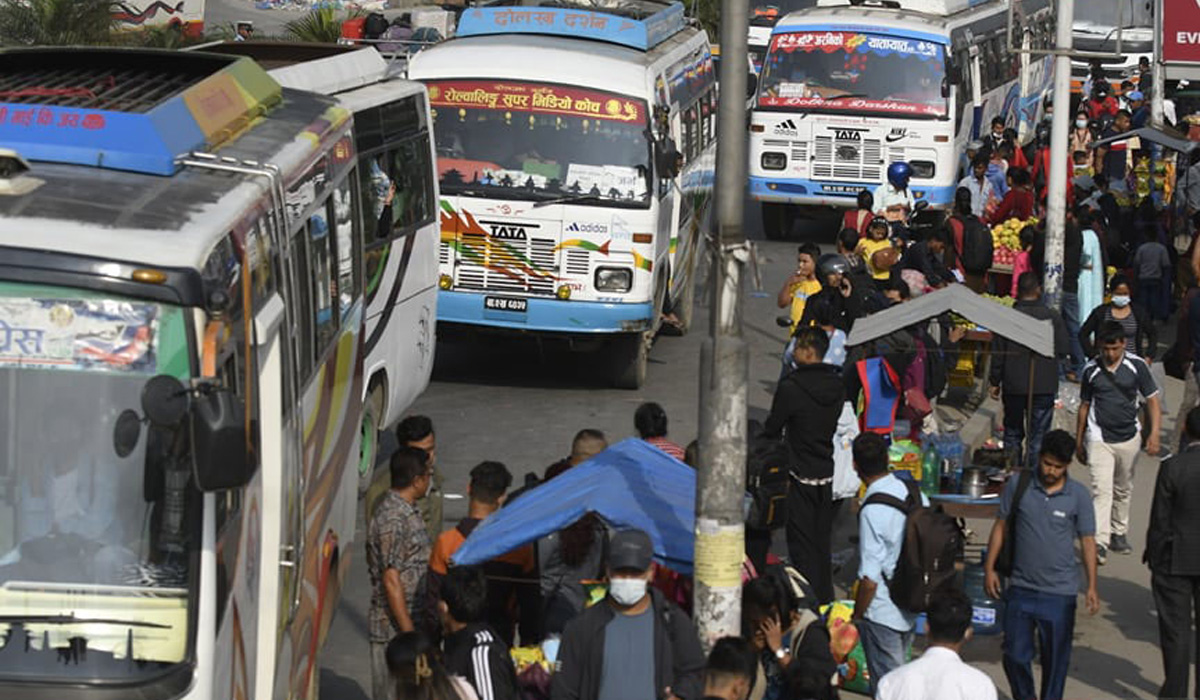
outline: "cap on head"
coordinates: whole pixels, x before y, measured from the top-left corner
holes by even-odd
[[[885,218],[881,216],[876,216],[868,223],[868,229],[873,228],[880,226],[887,228],[890,226],[889,221]]]
[[[653,556],[653,543],[648,534],[641,530],[630,529],[617,532],[610,540],[609,548],[608,565],[611,570],[620,570],[625,569],[643,571],[649,569]]]
[[[1144,100],[1144,96],[1142,92],[1138,90],[1134,90],[1127,95],[1128,100],[1133,101],[1139,101]]]

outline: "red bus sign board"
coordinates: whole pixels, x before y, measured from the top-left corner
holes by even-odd
[[[1161,25],[1164,29],[1162,37],[1162,60],[1168,64],[1191,63],[1200,64],[1200,0],[1162,0]]]

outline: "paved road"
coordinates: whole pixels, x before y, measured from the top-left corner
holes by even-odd
[[[412,409],[432,416],[439,435],[439,462],[449,494],[465,494],[467,471],[482,459],[505,462],[519,479],[528,471],[538,472],[567,453],[572,435],[580,428],[593,426],[618,439],[633,433],[632,414],[639,402],[653,399],[664,406],[670,418],[671,436],[682,445],[696,437],[699,349],[706,331],[707,311],[698,295],[698,326],[685,338],[661,338],[652,349],[648,383],[638,392],[605,388],[591,358],[528,344],[481,344],[469,347],[439,345],[433,383]],[[1157,462],[1143,458],[1135,481],[1132,542],[1139,556],[1113,556],[1101,572],[1100,590],[1105,605],[1095,618],[1079,615],[1068,698],[1152,697],[1162,677],[1148,574],[1139,562]],[[762,419],[769,407],[784,335],[775,325],[774,293],[791,269],[795,243],[758,241],[765,295],[748,292],[745,302],[745,333],[751,349],[750,416]],[[365,616],[369,595],[360,544],[356,542],[350,578],[322,662],[321,689],[327,699],[356,700],[366,697],[369,681]],[[1008,690],[999,661],[999,637],[980,638],[968,648],[968,657],[993,677],[1005,698]],[[830,247],[837,222],[807,222],[798,233]],[[855,525],[849,513],[839,525],[835,551],[846,547]],[[450,500],[445,507],[448,521],[465,515],[465,500]],[[1177,406],[1182,392],[1178,381],[1169,386],[1167,406]],[[761,239],[756,209],[747,209],[752,237]],[[1076,466],[1073,476],[1087,480],[1086,468]],[[987,523],[971,523],[976,531],[986,533]],[[852,577],[852,564],[840,579]]]

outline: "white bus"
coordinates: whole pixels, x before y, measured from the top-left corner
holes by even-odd
[[[27,50],[0,53],[0,208],[0,684],[0,698],[283,699],[315,696],[321,649],[350,559],[343,554],[354,539],[363,383],[363,226],[351,115],[331,98],[282,88],[250,59],[199,53],[74,49]]]
[[[433,109],[441,191],[442,243],[440,265],[439,331],[530,333],[566,338],[586,346],[606,345],[603,371],[619,386],[637,388],[645,377],[648,352],[663,313],[672,312],[685,330],[691,320],[696,266],[707,224],[715,155],[716,79],[706,33],[686,24],[682,4],[637,0],[621,3],[491,5],[465,10],[455,38],[422,51],[412,59],[408,77],[426,83]]]
[[[1118,35],[1122,41],[1120,58],[1104,59],[1099,61],[1114,92],[1126,79],[1145,91],[1152,86],[1139,86],[1138,63],[1143,58],[1153,62],[1154,25],[1153,4],[1137,0],[1089,0],[1076,5],[1072,29],[1074,50],[1116,54]],[[1073,59],[1071,89],[1083,97],[1082,88],[1091,79],[1091,64],[1089,60]]]
[[[376,464],[376,431],[395,423],[428,385],[434,360],[439,244],[438,191],[428,99],[422,83],[400,79],[376,49],[314,44],[274,42],[225,42],[202,50],[250,56],[284,87],[331,95],[353,113],[362,209],[378,224],[367,227],[365,249],[365,397],[362,458],[358,466],[364,491]],[[394,184],[390,207],[385,203]],[[386,211],[391,219],[379,221]]]
[[[1016,129],[1031,136],[1051,80],[1050,59],[1028,61],[1012,50],[1007,33],[1008,4],[997,0],[911,0],[907,2],[821,0],[817,7],[792,13],[779,21],[773,31],[770,50],[761,73],[750,128],[749,194],[761,203],[764,231],[772,239],[786,234],[799,205],[853,207],[857,192],[883,184],[889,163],[906,160],[915,171],[910,186],[917,199],[929,200],[933,210],[951,207],[966,143],[988,129],[992,116],[1001,115]],[[1030,48],[1046,48],[1054,42],[1053,16],[1049,0],[1025,0],[1019,38]]]

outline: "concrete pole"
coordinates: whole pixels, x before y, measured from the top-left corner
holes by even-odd
[[[1044,291],[1046,303],[1052,308],[1060,309],[1062,287],[1069,159],[1069,123],[1074,117],[1071,110],[1062,108],[1070,104],[1070,89],[1071,69],[1069,52],[1073,49],[1072,28],[1074,13],[1074,0],[1059,0],[1056,21],[1056,55],[1054,59],[1054,81],[1053,100],[1055,107],[1052,117],[1050,170],[1048,183],[1045,268],[1044,273]]]
[[[1163,0],[1158,0],[1153,7],[1154,17],[1153,52],[1151,60],[1152,78],[1150,107],[1151,111],[1150,118],[1151,125],[1160,128],[1164,127],[1165,70],[1162,59],[1162,40],[1163,36],[1162,15]]]
[[[710,337],[702,343],[699,396],[700,465],[698,469],[695,536],[694,615],[703,647],[709,650],[719,637],[740,634],[741,565],[744,558],[743,498],[745,485],[748,353],[741,326],[742,272],[748,257],[743,222],[748,150],[746,103],[748,72],[747,44],[749,15],[748,0],[722,0],[721,15],[716,197],[718,229],[716,244],[711,247],[712,273]]]

